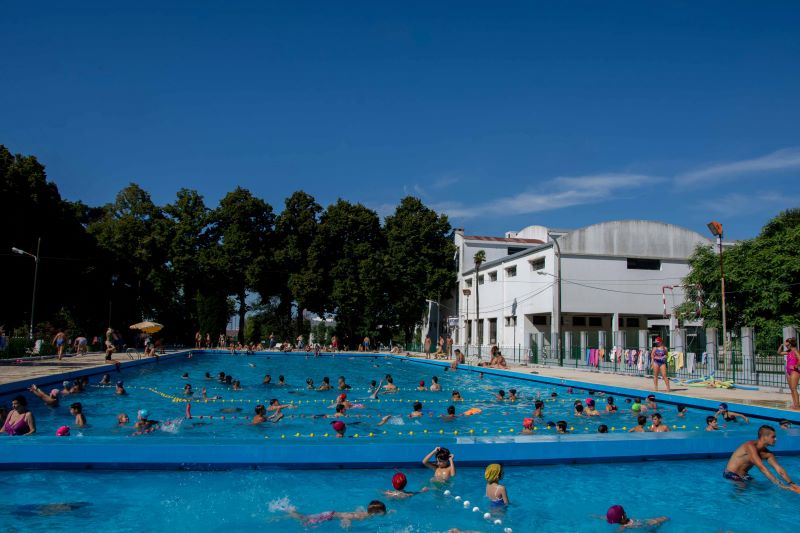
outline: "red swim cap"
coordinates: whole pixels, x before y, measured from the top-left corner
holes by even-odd
[[[402,490],[406,487],[407,483],[407,479],[405,475],[401,472],[397,472],[392,478],[392,483],[393,487],[397,490]]]
[[[611,524],[621,524],[624,513],[625,513],[623,507],[619,505],[613,505],[608,509],[607,514],[607,522]]]
[[[338,432],[343,431],[346,427],[345,423],[344,423],[340,421],[334,421],[332,424],[333,429]]]

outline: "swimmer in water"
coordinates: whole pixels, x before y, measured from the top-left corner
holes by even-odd
[[[534,420],[531,418],[523,418],[523,428],[520,434],[529,435],[534,433]]]
[[[509,501],[505,486],[498,483],[503,477],[503,467],[499,464],[495,463],[487,466],[484,475],[486,482],[485,496],[490,500],[490,506],[496,508],[507,506]]]
[[[647,422],[647,417],[644,415],[639,415],[637,419],[637,423],[638,425],[630,429],[628,432],[645,432],[645,426]]]
[[[627,516],[623,507],[619,505],[613,505],[607,510],[606,521],[610,524],[619,524],[621,528],[631,528],[650,527],[659,525],[667,521],[669,519],[665,516],[650,519],[640,520],[636,520],[632,519]]]
[[[434,470],[434,480],[438,482],[445,482],[456,475],[456,470],[454,462],[454,456],[447,448],[437,447],[426,455],[422,462],[428,468]],[[429,461],[435,454],[436,460],[435,464]]]
[[[408,491],[404,490],[407,484],[407,477],[401,472],[396,472],[392,478],[392,484],[395,490],[388,490],[384,491],[384,495],[389,498],[396,499],[405,499],[427,491],[429,487],[423,487],[419,492]]]
[[[764,425],[759,428],[756,440],[747,441],[738,447],[731,455],[723,473],[723,478],[741,483],[752,479],[748,472],[754,465],[774,484],[783,489],[800,493],[800,487],[792,481],[788,474],[777,461],[774,454],[767,448],[776,444],[776,432],[774,428],[768,425]],[[784,484],[766,467],[766,461],[785,482]]]
[[[441,415],[441,417],[443,421],[451,421],[455,420],[457,416],[455,413],[455,407],[454,405],[450,405],[447,409],[447,414],[443,415]]]
[[[432,378],[432,382],[430,386],[429,390],[433,392],[437,392],[441,391],[441,386],[438,381],[438,377],[434,376]]]
[[[352,521],[357,521],[368,519],[377,516],[381,516],[386,514],[386,507],[384,503],[378,500],[374,500],[369,503],[366,511],[339,512],[335,511],[331,511],[308,515],[300,514],[293,507],[288,510],[289,516],[300,521],[305,527],[319,525],[319,524],[337,519],[340,520],[340,525],[344,528],[348,528]]]

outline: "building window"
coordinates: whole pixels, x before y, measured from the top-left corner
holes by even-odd
[[[661,270],[661,263],[659,259],[628,258],[627,261],[627,269],[648,270]]]
[[[497,281],[497,271],[493,271],[488,273],[490,282],[494,282]]]
[[[533,325],[547,325],[547,316],[541,315],[533,315],[531,321]]]
[[[575,326],[586,326],[586,317],[582,316],[575,316],[573,317],[572,318],[572,325]]]
[[[588,325],[591,327],[602,327],[602,317],[588,317]]]
[[[527,248],[521,247],[509,247],[507,250],[507,255],[511,255],[527,250]]]
[[[509,316],[505,317],[505,324],[507,327],[511,327],[516,326],[517,320],[516,316]]]
[[[517,274],[517,270],[516,266],[505,268],[507,277],[515,277]]]
[[[626,317],[625,322],[625,326],[629,328],[637,328],[640,326],[640,322],[639,318],[635,317]]]
[[[535,259],[529,261],[531,268],[532,271],[536,271],[543,270],[545,267],[545,258],[543,257],[541,258]]]
[[[496,343],[497,335],[497,319],[492,317],[489,321],[489,339],[492,344]]]
[[[478,277],[478,285],[480,285],[484,284],[484,277],[485,276],[481,275],[479,276]]]
[[[465,283],[466,287],[472,287],[473,283],[473,282],[472,278],[467,278],[466,280],[465,278]]]

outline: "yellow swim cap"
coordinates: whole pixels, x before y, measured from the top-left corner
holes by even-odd
[[[487,466],[485,470],[485,478],[488,483],[495,483],[499,481],[502,476],[503,470],[501,464],[494,463]]]

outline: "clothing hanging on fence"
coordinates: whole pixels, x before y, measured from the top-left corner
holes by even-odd
[[[691,375],[694,371],[696,357],[696,353],[690,352],[686,354],[687,358],[687,370]]]
[[[701,364],[704,366],[706,366],[707,362],[707,352],[702,352],[701,359]]]

